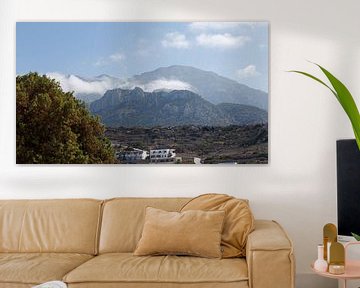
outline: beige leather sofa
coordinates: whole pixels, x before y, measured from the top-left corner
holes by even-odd
[[[210,259],[182,256],[151,256],[139,257],[131,255],[141,235],[145,207],[150,206],[172,211],[178,210],[190,199],[182,198],[119,198],[103,201],[90,199],[44,200],[0,200],[0,288],[28,287],[51,280],[62,280],[72,288],[89,288],[98,287],[141,288],[239,288],[243,287],[262,288],[294,288],[294,260],[291,242],[282,228],[276,222],[265,220],[257,220],[255,231],[251,233],[248,239],[246,258],[222,259]]]

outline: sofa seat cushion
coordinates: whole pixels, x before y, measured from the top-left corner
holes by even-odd
[[[98,256],[78,267],[64,277],[64,281],[71,284],[76,283],[99,283],[103,282],[114,283],[118,282],[131,283],[195,283],[231,283],[244,281],[247,285],[248,276],[247,265],[244,259],[209,259],[197,257],[181,256],[135,256],[130,253],[112,253]]]
[[[62,280],[63,276],[78,266],[92,258],[93,256],[85,254],[59,253],[0,253],[0,285],[5,283],[32,284],[38,284],[54,280]]]
[[[208,282],[186,283],[172,283],[168,282],[156,283],[143,282],[141,283],[129,282],[125,283],[115,282],[109,283],[111,282],[83,283],[74,283],[68,284],[68,288],[128,288],[249,288],[247,281],[243,281],[239,282]],[[3,287],[5,288],[19,288],[21,287]],[[3,288],[1,285],[0,283],[0,288]]]
[[[27,284],[11,283],[1,283],[0,281],[0,288],[31,288],[35,286],[32,284]]]

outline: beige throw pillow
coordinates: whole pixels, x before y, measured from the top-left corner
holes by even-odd
[[[223,194],[203,194],[189,201],[180,211],[197,210],[216,211],[220,210],[226,213],[222,235],[221,246],[223,251],[222,258],[242,257],[246,256],[246,245],[248,234],[254,230],[254,218],[249,206],[247,200],[237,199],[231,196]]]
[[[138,256],[151,255],[189,255],[210,258],[221,258],[221,250],[220,246],[221,240],[221,236],[225,213],[224,211],[205,211],[193,210],[182,212],[170,212],[150,207],[146,208],[145,220],[141,237],[133,254]]]

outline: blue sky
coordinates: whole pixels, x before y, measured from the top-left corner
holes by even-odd
[[[23,74],[28,72],[73,74],[86,77],[92,77],[102,74],[107,74],[122,78],[126,78],[162,67],[174,65],[187,65],[214,72],[254,88],[268,91],[268,22],[197,22],[193,23],[183,22],[118,22],[114,23],[88,22],[18,22],[17,27],[17,74]]]

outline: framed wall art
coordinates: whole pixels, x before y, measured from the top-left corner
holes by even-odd
[[[17,107],[17,164],[254,164],[264,164],[268,163],[269,26],[266,22],[61,22],[17,22],[17,73],[16,77]]]

